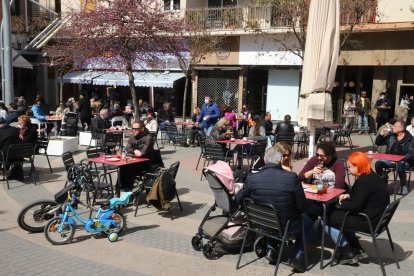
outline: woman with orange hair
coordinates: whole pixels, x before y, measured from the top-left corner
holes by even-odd
[[[371,163],[367,155],[361,152],[354,152],[348,157],[347,164],[350,173],[358,177],[355,182],[349,194],[342,194],[339,198],[339,203],[330,216],[327,222],[330,227],[325,226],[325,230],[331,237],[335,243],[339,235],[339,230],[342,224],[345,213],[349,211],[352,213],[348,216],[346,225],[347,229],[351,229],[357,231],[370,231],[365,218],[356,214],[360,213],[364,213],[368,215],[375,226],[378,222],[383,211],[389,203],[389,196],[386,189],[386,185],[383,181],[380,176],[371,170]],[[356,237],[354,232],[346,231],[339,244],[338,253],[334,258],[341,264],[350,264],[358,262],[359,259],[366,258],[367,256]]]

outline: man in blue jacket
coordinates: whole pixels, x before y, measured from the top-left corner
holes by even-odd
[[[301,223],[304,223],[305,234],[306,240],[310,240],[312,228],[312,220],[304,214],[306,201],[303,189],[297,174],[293,172],[285,171],[281,165],[281,159],[285,151],[277,145],[266,150],[264,158],[265,165],[258,171],[254,171],[248,175],[242,189],[236,194],[236,200],[241,204],[244,198],[249,197],[256,203],[268,204],[272,204],[278,212],[282,225],[286,225],[287,221],[290,220],[290,233],[296,235],[296,241],[290,263],[294,269],[304,273],[306,269],[304,261],[304,249]],[[268,239],[268,248],[266,256],[270,263],[274,263],[276,259],[276,251],[279,244],[276,239]]]
[[[209,136],[211,131],[220,117],[221,117],[221,112],[219,107],[216,103],[212,101],[212,99],[210,95],[206,95],[205,98],[205,103],[202,108],[201,112],[197,119],[196,126],[200,125],[200,128],[203,129],[205,136]]]
[[[39,120],[41,122],[46,122],[47,131],[46,129],[47,134],[49,134],[51,130],[52,130],[54,125],[50,122],[47,122],[48,117],[44,112],[41,106],[41,102],[40,100],[36,100],[32,107],[33,114],[35,118]]]

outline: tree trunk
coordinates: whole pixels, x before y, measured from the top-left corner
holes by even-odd
[[[130,91],[132,98],[132,103],[134,107],[134,116],[136,121],[139,120],[138,102],[137,100],[135,86],[134,82],[134,78],[132,70],[127,70],[126,73],[128,76]]]
[[[187,94],[189,78],[189,74],[190,75],[187,71],[185,74],[185,85],[183,99],[183,113],[182,118],[184,122],[186,118],[186,110]]]

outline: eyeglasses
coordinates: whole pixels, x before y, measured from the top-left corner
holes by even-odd
[[[317,157],[321,157],[322,158],[326,156],[326,155],[316,153],[315,156]]]

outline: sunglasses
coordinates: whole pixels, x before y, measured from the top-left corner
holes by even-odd
[[[141,129],[139,128],[132,128],[133,131],[139,131]]]
[[[290,154],[283,154],[283,158],[284,156],[285,158],[290,156]]]

